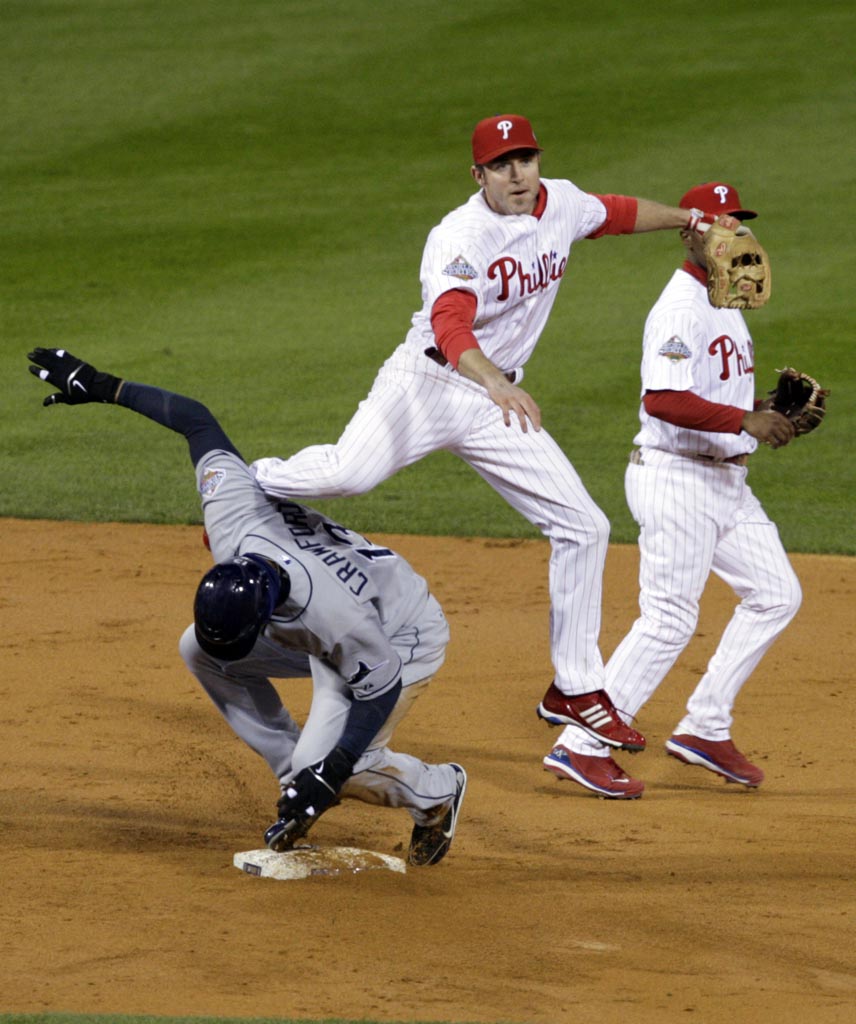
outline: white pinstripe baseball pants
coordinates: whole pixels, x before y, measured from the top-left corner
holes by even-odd
[[[801,589],[775,527],[746,483],[747,467],[699,461],[656,450],[642,449],[641,464],[629,464],[625,478],[627,503],[640,528],[640,615],[606,665],[606,689],[627,721],[631,720],[652,695],[692,637],[697,625],[700,597],[712,570],[741,598],[702,677],[688,701],[686,714],[673,731],[716,741],[730,738],[733,705],[739,692],[768,649],[796,614],[801,602]],[[606,749],[587,742],[579,730],[565,729],[559,741],[580,753],[606,753]]]
[[[310,446],[288,459],[262,459],[252,465],[259,482],[268,494],[305,500],[363,494],[399,470],[438,450],[448,450],[465,461],[523,516],[540,529],[552,544],[549,571],[551,653],[557,686],[565,693],[585,693],[603,687],[603,664],[598,645],[601,620],[602,579],[610,526],[559,446],[545,430],[523,433],[516,421],[506,428],[499,410],[482,388],[450,369],[434,363],[419,350],[402,343],[382,367],[367,398],[360,405],[336,444]],[[512,580],[508,599],[514,600]]]

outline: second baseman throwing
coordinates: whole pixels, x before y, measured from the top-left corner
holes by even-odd
[[[379,371],[373,386],[336,443],[311,446],[286,459],[265,457],[252,464],[259,484],[272,496],[328,498],[365,493],[404,467],[437,450],[448,450],[461,458],[550,540],[550,642],[555,678],[538,708],[540,716],[555,725],[570,725],[612,746],[641,750],[645,739],[618,716],[604,686],[604,668],[599,648],[603,571],[610,526],[560,447],[542,426],[540,408],[519,382],[547,321],[576,241],[605,235],[697,227],[698,213],[628,196],[590,194],[567,180],[541,178],[541,147],[527,118],[504,114],[480,121],[473,132],[471,174],[479,188],[467,202],[447,215],[428,235],[421,262],[422,303],[405,338]]]

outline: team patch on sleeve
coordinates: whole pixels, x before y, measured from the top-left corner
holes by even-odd
[[[683,359],[687,359],[691,357],[691,352],[682,340],[675,334],[661,348],[657,354],[665,357],[673,362],[677,362]]]
[[[458,255],[443,269],[442,273],[447,276],[451,276],[463,280],[469,281],[475,279],[478,275],[476,271],[462,255]]]
[[[213,468],[206,471],[203,475],[200,482],[199,489],[200,494],[204,497],[211,497],[216,491],[226,476],[226,470]]]

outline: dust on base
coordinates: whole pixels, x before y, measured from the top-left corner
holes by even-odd
[[[289,851],[277,853],[266,848],[236,853],[233,859],[234,866],[249,875],[285,880],[301,879],[313,876],[330,876],[356,874],[371,870],[389,870],[400,873],[406,873],[406,865],[404,861],[393,856],[350,847],[336,847],[322,848],[308,845],[296,847]]]

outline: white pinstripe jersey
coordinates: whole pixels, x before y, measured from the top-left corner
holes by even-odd
[[[436,344],[430,320],[433,303],[443,293],[452,289],[467,289],[476,295],[478,302],[473,331],[483,352],[499,369],[509,370],[523,366],[528,360],[546,324],[566,267],[572,243],[590,234],[603,224],[607,211],[599,199],[565,180],[541,179],[548,196],[542,216],[497,214],[488,205],[481,190],[447,216],[427,236],[420,272],[423,306],[413,317],[407,341],[423,350]]]
[[[706,284],[684,269],[677,269],[647,316],[643,337],[642,394],[647,390],[689,391],[708,401],[750,410],[754,407],[755,388],[753,343],[741,312],[735,309],[719,309],[710,305]],[[721,459],[757,449],[757,441],[744,431],[739,434],[700,431],[676,426],[651,416],[640,406],[641,428],[634,439],[635,444],[685,454],[707,454]]]

